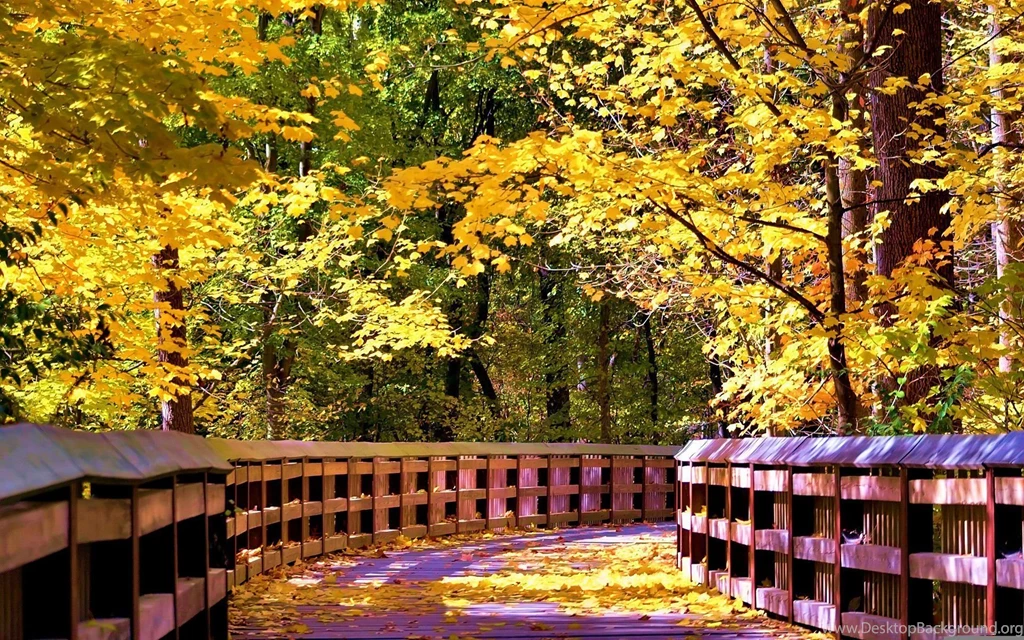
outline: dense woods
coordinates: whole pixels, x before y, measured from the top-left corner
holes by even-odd
[[[679,443],[696,433],[871,433],[1005,431],[1022,426],[1022,109],[1024,1],[674,0],[387,0],[374,2],[270,0],[251,5],[230,0],[12,0],[0,9],[0,422],[35,421],[84,428],[157,428],[238,437],[386,440],[467,439]]]

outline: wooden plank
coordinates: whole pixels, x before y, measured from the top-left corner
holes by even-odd
[[[707,484],[707,469],[706,465],[693,465],[691,472],[691,484]]]
[[[789,531],[784,529],[760,529],[755,531],[755,548],[761,550],[769,550],[784,554],[789,554]]]
[[[67,548],[69,532],[69,502],[22,502],[0,508],[0,573],[6,572]]]
[[[831,497],[835,495],[835,483],[831,474],[809,473],[794,473],[792,477],[794,495],[809,496]]]
[[[101,619],[91,619],[77,623],[77,636],[79,640],[128,640],[131,636],[131,621],[127,618],[105,618]]]
[[[182,626],[205,609],[205,591],[206,581],[202,578],[179,577],[177,581],[176,596],[176,614],[177,626]]]
[[[323,512],[327,514],[337,513],[339,512],[346,511],[348,507],[348,498],[338,497],[340,498],[330,498],[324,501],[323,506]]]
[[[262,516],[261,523],[264,527],[265,526],[282,522],[281,521],[281,507],[269,506],[264,509]]]
[[[841,498],[848,500],[899,502],[901,494],[900,479],[895,476],[844,476],[841,481]]]
[[[321,555],[324,553],[324,545],[322,539],[316,539],[318,540],[304,541],[301,546],[301,550],[302,558],[306,558]]]
[[[176,626],[174,615],[174,595],[167,593],[160,594],[149,594],[139,597],[139,625],[140,631],[139,640],[159,640],[174,630]]]
[[[909,559],[910,553],[909,510],[909,470],[905,467],[900,467],[899,475],[900,491],[900,504],[898,514],[900,557],[899,589],[898,596],[899,600],[900,622],[904,627],[908,627],[910,623],[910,578]]]
[[[180,548],[178,526],[179,521],[178,508],[178,480],[177,476],[171,476],[171,483],[172,506],[171,529],[171,567],[172,577],[175,588],[172,594],[172,598],[174,619],[178,621],[179,605],[178,586],[180,557],[179,552]],[[176,621],[174,635],[174,640],[179,640],[180,635],[178,627],[182,623]]]
[[[1024,477],[996,477],[996,502],[999,504],[1024,506]]]
[[[796,600],[792,602],[793,618],[796,623],[827,631],[836,631],[835,616],[835,606],[829,603],[810,600]]]
[[[141,535],[145,535],[169,525],[173,522],[173,495],[170,489],[139,489],[139,514]]]
[[[770,587],[760,587],[756,589],[756,608],[770,612],[783,617],[789,617],[790,611],[788,594],[787,590]]]
[[[917,504],[950,505],[954,504],[965,505],[987,505],[987,487],[985,478],[941,478],[935,479],[909,480],[910,496],[910,503]]]
[[[263,550],[263,559],[262,568],[264,572],[282,565],[282,554],[280,548],[273,549],[264,547]]]
[[[771,469],[773,470],[754,470],[754,487],[756,491],[786,492],[788,470]]]
[[[730,523],[731,527],[731,540],[736,543],[749,546],[751,542],[751,531],[752,527],[751,523],[742,523],[734,521]]]
[[[82,500],[79,505],[78,518],[79,543],[88,543],[122,539],[128,539],[132,536],[131,523],[131,501],[127,499],[101,499],[93,498],[88,500]]]
[[[862,640],[902,640],[903,636],[899,631],[900,627],[900,620],[859,612],[852,611],[842,613],[841,617],[845,635]]]
[[[957,555],[938,553],[911,553],[910,558],[910,577],[949,582],[954,582],[984,586],[988,584],[988,573],[987,558],[983,557]]]
[[[227,593],[227,570],[220,568],[212,568],[208,571],[207,588],[207,596],[208,606],[215,605],[225,598]]]
[[[998,559],[996,562],[996,584],[1000,586],[1007,587],[1020,590],[1024,590],[1024,560],[1020,559]]]
[[[318,461],[306,461],[303,471],[303,476],[310,478],[319,477],[323,475],[323,463]]]
[[[347,534],[343,533],[337,533],[339,534],[332,535],[325,538],[324,545],[325,553],[330,553],[347,548],[348,545]]]
[[[712,537],[723,540],[728,540],[730,536],[730,524],[727,518],[713,518],[708,520],[708,534]]]
[[[794,606],[795,562],[796,556],[794,547],[795,543],[794,526],[794,511],[793,507],[794,499],[792,467],[786,473],[785,513],[786,517],[788,550],[785,561],[787,600],[789,607],[787,621],[794,623]]]
[[[990,468],[985,470],[986,493],[985,551],[986,555],[986,575],[985,622],[988,629],[996,629],[997,581],[996,483],[995,470]]]
[[[753,605],[753,587],[751,578],[737,577],[739,578],[730,578],[730,589],[729,593],[734,597],[749,605]]]
[[[88,547],[81,556],[82,549],[78,541],[77,515],[82,494],[83,487],[81,482],[74,482],[69,486],[66,519],[66,539],[69,546],[67,571],[69,588],[68,617],[70,625],[69,640],[80,640],[79,621],[86,616],[83,610],[89,605],[82,601],[88,599],[88,581],[81,561],[88,561]],[[130,636],[130,623],[128,629]]]
[[[324,463],[324,475],[330,476],[343,475],[348,475],[348,461],[331,461]]]
[[[206,503],[206,516],[211,517],[222,515],[227,510],[225,490],[225,485],[213,482],[209,482],[205,484],[206,490],[205,505]]]
[[[807,560],[821,562],[830,564],[834,563],[835,555],[835,541],[831,538],[803,536],[797,536],[793,538],[793,554],[796,559]]]
[[[721,467],[710,467],[708,470],[708,484],[726,487],[730,486],[730,481],[731,475],[728,469]]]
[[[870,544],[843,544],[841,550],[841,567],[894,575],[900,575],[901,559],[901,551],[899,547],[893,547]]]
[[[676,466],[673,458],[660,458],[647,455],[647,466],[650,468],[666,468],[670,469]]]
[[[733,466],[731,470],[731,486],[739,488],[750,488],[752,480],[751,477],[751,469],[747,467]]]
[[[837,559],[833,564],[833,576],[832,593],[836,614],[841,616],[843,609],[844,586],[842,579],[841,547],[843,542],[841,515],[842,511],[841,485],[842,475],[842,469],[838,464],[832,467],[833,485],[833,498],[832,505],[834,516],[833,521],[834,525],[833,538],[835,551],[833,556]]]

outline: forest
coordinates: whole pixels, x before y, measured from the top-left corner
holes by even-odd
[[[697,435],[1003,432],[1024,424],[1024,285],[1022,275],[1024,0],[993,0],[9,0],[0,14],[0,423],[39,422],[91,430],[156,428],[226,437],[392,441],[574,441],[679,444]]]

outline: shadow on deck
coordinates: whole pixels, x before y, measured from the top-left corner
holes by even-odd
[[[335,555],[255,579],[234,594],[231,605],[232,638],[305,637],[346,639],[473,638],[717,638],[805,638],[807,633],[771,620],[712,590],[689,584],[674,565],[673,525],[664,524],[464,536],[427,541],[409,541],[387,548]]]

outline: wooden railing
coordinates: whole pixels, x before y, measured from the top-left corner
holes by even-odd
[[[250,442],[209,439],[157,432],[82,433],[49,427],[21,425],[0,428],[0,639],[33,638],[112,639],[227,638],[227,592],[256,574],[306,557],[398,538],[505,528],[671,519],[677,448],[575,444],[396,443],[388,444],[274,441]]]
[[[993,632],[1020,635],[1024,619],[1024,559],[1021,554],[1024,531],[1024,432],[995,436],[921,436],[870,438],[772,438],[692,441],[677,454],[678,565],[697,583],[704,583],[787,620],[850,638],[925,638]]]

